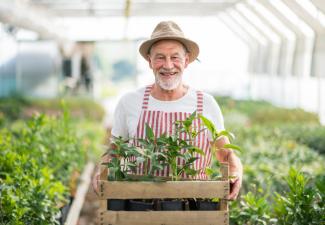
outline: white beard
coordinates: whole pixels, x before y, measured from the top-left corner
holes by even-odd
[[[171,91],[169,90],[174,90],[180,85],[182,81],[182,77],[181,74],[173,75],[175,76],[171,79],[167,80],[163,80],[160,76],[161,75],[157,74],[155,76],[155,80],[158,85],[164,90]]]

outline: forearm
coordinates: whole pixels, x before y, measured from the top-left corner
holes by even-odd
[[[229,172],[231,176],[238,176],[242,177],[243,173],[243,167],[240,159],[235,154],[232,150],[231,153],[229,153],[228,161],[229,165]]]
[[[110,157],[108,152],[105,152],[101,157],[99,161],[99,165],[103,164],[104,163],[108,163],[109,162],[111,157]]]
[[[229,140],[225,137],[223,137],[219,139],[214,143],[214,145],[216,157],[218,160],[220,162],[229,164],[229,169],[230,175],[235,175],[242,176],[243,172],[243,167],[240,159],[236,155],[232,149],[224,148],[224,145],[229,143]]]
[[[107,150],[100,158],[98,164],[96,166],[95,172],[93,177],[92,184],[93,187],[95,192],[98,193],[98,182],[102,177],[102,179],[106,179],[107,177],[107,173],[105,173],[104,167],[102,167],[100,166],[104,163],[108,163],[109,162],[111,157],[110,158],[109,150]]]

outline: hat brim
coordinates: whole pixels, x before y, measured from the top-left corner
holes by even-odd
[[[139,50],[140,54],[147,60],[148,60],[148,57],[149,51],[152,45],[157,42],[161,40],[175,40],[181,42],[186,48],[188,52],[189,56],[189,61],[190,63],[194,61],[197,57],[199,54],[199,47],[195,42],[185,38],[177,37],[173,37],[167,36],[169,37],[164,37],[154,38],[146,41],[141,44]]]

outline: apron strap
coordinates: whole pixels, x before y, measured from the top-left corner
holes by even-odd
[[[198,114],[202,114],[203,112],[203,93],[200,91],[195,92],[197,93],[197,112]]]
[[[142,109],[148,109],[148,105],[150,93],[153,86],[154,85],[150,85],[146,86],[143,98],[142,105]]]
[[[148,105],[150,93],[153,86],[154,85],[150,85],[146,86],[143,98],[142,105],[142,109],[148,109]],[[202,114],[203,110],[203,93],[200,91],[198,91],[196,92],[197,96],[197,113]]]

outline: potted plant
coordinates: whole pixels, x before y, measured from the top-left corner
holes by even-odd
[[[133,171],[136,167],[136,162],[131,160],[132,157],[138,157],[139,153],[135,147],[128,144],[129,143],[120,137],[114,139],[113,144],[114,148],[109,150],[108,154],[110,155],[110,160],[107,164],[109,171],[108,180],[114,181],[118,181],[127,180],[128,176],[128,172]],[[123,199],[109,199],[107,203],[107,210],[113,210],[117,211],[122,210],[126,210],[127,201]]]
[[[154,175],[156,171],[163,170],[165,165],[166,165],[166,155],[164,151],[162,150],[165,148],[165,144],[162,140],[166,137],[165,133],[158,138],[155,137],[152,129],[147,123],[146,125],[146,135],[144,139],[138,139],[138,141],[141,145],[140,151],[138,148],[140,154],[137,158],[137,163],[143,163],[143,175],[141,179],[144,180],[159,180],[159,178]]]
[[[196,117],[196,111],[183,121],[176,121],[174,125],[175,125],[175,130],[174,134],[168,137],[164,135],[158,139],[163,144],[166,157],[166,163],[170,166],[171,170],[170,170],[172,181],[176,181],[180,180],[182,175],[185,174],[191,177],[195,176],[199,171],[194,168],[193,163],[199,158],[195,156],[196,153],[202,155],[205,153],[196,146],[192,145],[193,141],[192,140],[200,133],[198,132],[192,131],[191,127],[193,121]],[[160,205],[161,209],[169,211],[172,210],[185,210],[185,200],[179,200],[175,199],[173,200],[163,200]],[[178,159],[184,160],[182,166],[177,164]],[[184,135],[190,138],[188,140],[184,140],[179,137]]]
[[[141,148],[137,148],[139,154],[136,160],[137,165],[143,162],[143,175],[137,178],[138,180],[147,181],[161,181],[161,178],[153,176],[156,172],[163,169],[165,164],[164,162],[166,157],[162,149],[164,144],[158,140],[154,135],[152,128],[146,123],[146,135],[144,139],[138,139],[137,141],[141,144]],[[151,199],[136,199],[128,201],[128,211],[145,211],[154,209],[154,201]]]
[[[212,138],[211,145],[212,155],[215,157],[217,151],[219,150],[216,145],[216,142],[220,137],[225,136],[232,140],[236,137],[232,134],[232,133],[226,130],[223,130],[218,132],[216,128],[212,122],[208,119],[202,115],[199,115],[199,116],[208,130],[211,132]],[[196,201],[196,205],[198,210],[215,210],[219,207],[220,207],[219,203],[219,199],[215,198],[211,199],[199,199]],[[220,165],[219,161],[215,158],[213,165],[212,163],[212,167],[205,168],[205,173],[209,176],[210,180],[215,180],[219,178],[220,178]],[[240,147],[236,145],[232,144],[226,144],[222,147],[240,151],[241,151]],[[234,177],[230,177],[228,178],[232,178]]]
[[[157,138],[154,135],[152,128],[146,123],[146,135],[144,139],[138,139],[138,141],[141,145],[140,155],[137,159],[137,163],[143,163],[143,175],[142,180],[160,181],[164,179],[159,177],[154,176],[156,171],[163,170],[166,165],[170,166],[171,181],[176,181],[180,180],[183,174],[194,176],[199,172],[194,169],[193,164],[198,157],[195,156],[196,153],[203,155],[203,151],[195,146],[192,145],[192,139],[198,135],[198,132],[192,132],[191,127],[193,121],[196,117],[196,112],[193,112],[188,118],[183,121],[177,121],[174,123],[175,131],[170,137],[164,134]],[[185,202],[181,200],[171,200],[162,200],[157,207],[158,209],[167,210],[184,210]],[[133,200],[129,202],[129,210],[134,209],[133,205],[148,203],[152,206],[152,200]],[[180,138],[184,132],[189,138],[189,140],[184,140]],[[185,162],[181,165],[177,164],[178,158]],[[137,208],[143,207],[141,205]]]

